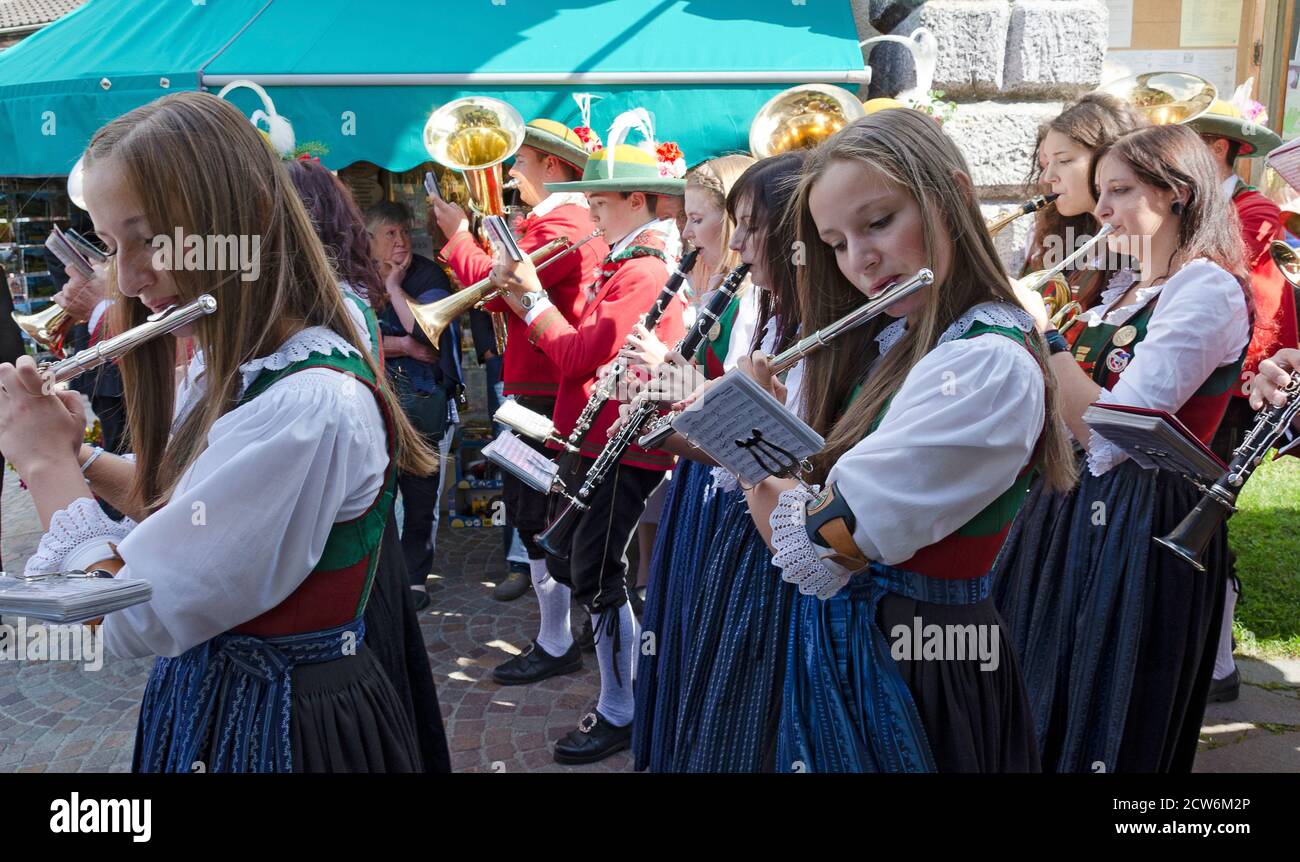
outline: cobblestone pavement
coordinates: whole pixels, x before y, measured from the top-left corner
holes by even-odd
[[[590,766],[566,767],[552,762],[552,742],[567,733],[598,694],[598,677],[594,654],[586,653],[583,671],[530,686],[501,688],[490,680],[490,669],[528,644],[537,631],[537,606],[530,593],[512,603],[496,603],[490,594],[497,578],[503,575],[500,534],[494,529],[451,530],[445,526],[439,532],[439,550],[429,587],[432,605],[420,618],[444,713],[453,766],[458,771],[514,772],[531,771],[619,772],[631,769],[627,751]],[[77,663],[0,661],[0,772],[80,772],[129,770],[140,697],[151,659],[124,660],[106,657],[102,669],[90,672]],[[1300,661],[1263,662],[1246,659],[1239,662],[1245,684],[1238,702],[1209,707],[1195,770],[1203,772],[1300,771]],[[6,471],[2,509],[4,562],[17,571],[39,541],[39,529],[29,496],[18,487],[12,471]]]

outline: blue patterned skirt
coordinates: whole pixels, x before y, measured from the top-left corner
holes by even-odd
[[[1098,478],[1081,465],[1081,483],[1068,494],[1050,494],[1035,481],[995,565],[994,596],[1023,667],[1045,771],[1063,772],[1185,772],[1191,769],[1215,658],[1227,568],[1226,526],[1220,530],[1204,557],[1204,574],[1153,543],[1153,536],[1164,536],[1193,508],[1200,493],[1183,478],[1125,461]]]
[[[740,496],[735,492],[721,492],[714,486],[711,466],[681,458],[672,477],[656,534],[642,619],[643,645],[639,653],[635,679],[635,718],[633,732],[634,766],[639,770],[665,771],[671,762],[676,743],[679,686],[691,636],[689,612],[708,547],[716,538],[719,520],[728,505]],[[645,633],[653,634],[653,649],[646,648]]]
[[[776,768],[786,772],[1033,772],[1039,768],[1030,712],[1020,672],[1011,649],[1001,647],[1001,620],[987,595],[992,579],[944,580],[874,563],[829,600],[797,594],[791,623]],[[942,632],[981,631],[986,644],[999,644],[984,657],[973,652],[929,655],[909,648],[933,627]]]
[[[691,633],[679,682],[676,747],[666,769],[676,772],[752,772],[773,770],[793,587],[781,580],[779,569],[772,565],[770,552],[756,528],[742,496],[729,493],[730,499],[699,576],[686,627]]]

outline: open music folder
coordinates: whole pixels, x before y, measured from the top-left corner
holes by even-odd
[[[480,451],[490,461],[510,473],[533,489],[543,494],[550,493],[555,481],[558,470],[557,464],[544,454],[530,447],[509,430],[504,430]]]
[[[1226,469],[1226,465],[1176,418],[1167,412],[1123,405],[1095,404],[1086,408],[1082,418],[1087,425],[1110,442],[1124,450],[1137,464],[1148,469],[1159,469],[1209,480],[1217,479]]]
[[[11,576],[0,572],[0,614],[22,616],[60,624],[83,622],[149,600],[152,596],[151,584],[141,579],[92,577],[76,573],[43,575],[31,577]]]
[[[824,439],[751,378],[743,373],[732,371],[720,379],[694,403],[675,418],[671,424],[675,430],[746,484],[753,484],[778,471],[772,468],[791,468],[820,451],[824,445]]]

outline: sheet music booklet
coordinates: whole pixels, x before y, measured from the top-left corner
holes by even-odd
[[[100,578],[78,573],[40,575],[32,577],[18,577],[0,573],[0,615],[17,615],[61,624],[81,622],[102,616],[113,611],[148,601],[152,598],[152,589],[147,581],[129,578]]]
[[[775,473],[770,468],[777,465],[788,469],[822,450],[824,439],[751,378],[743,373],[732,371],[724,376],[672,422],[673,428],[747,485],[753,484]]]
[[[556,463],[541,452],[534,449],[525,443],[511,431],[505,430],[481,450],[484,456],[529,486],[542,493],[549,493],[554,483],[558,468]]]
[[[1137,463],[1145,469],[1160,469],[1213,481],[1226,470],[1226,465],[1176,418],[1167,412],[1123,405],[1093,404],[1086,409],[1082,418],[1087,425],[1110,442],[1124,450]]]

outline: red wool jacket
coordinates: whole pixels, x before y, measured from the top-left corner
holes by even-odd
[[[510,311],[505,301],[499,298],[485,304],[484,310],[507,314],[507,348],[504,354],[504,394],[555,398],[559,389],[560,372],[546,354],[530,343],[527,335],[528,327]],[[577,323],[585,304],[585,286],[594,280],[597,266],[610,250],[603,240],[598,237],[539,273],[539,278],[553,304],[568,322]],[[539,216],[529,216],[523,220],[519,245],[527,254],[562,236],[577,244],[595,230],[587,208],[576,204],[564,204]],[[462,285],[468,286],[488,276],[494,263],[492,256],[483,250],[468,231],[460,231],[442,249],[442,255]]]
[[[1254,329],[1243,368],[1242,381],[1247,381],[1257,373],[1259,363],[1283,348],[1297,347],[1297,312],[1293,290],[1272,261],[1269,251],[1271,240],[1284,238],[1279,207],[1262,194],[1240,182],[1232,200],[1240,220],[1252,284],[1255,309]],[[1243,386],[1234,390],[1234,396],[1244,397]]]
[[[614,359],[634,325],[653,305],[668,278],[668,270],[664,262],[652,255],[624,260],[613,275],[596,286],[596,293],[574,326],[555,308],[544,311],[528,328],[528,341],[544,351],[559,369],[561,376],[554,418],[557,432],[563,436],[570,434],[596,383],[598,372]],[[603,406],[581,448],[582,455],[595,458],[608,440],[608,428],[618,416],[619,399],[613,397]],[[659,320],[655,333],[667,345],[674,346],[686,333],[683,318],[685,302],[680,293]],[[620,463],[647,469],[666,470],[672,466],[674,456],[660,449],[649,451],[632,445]]]

